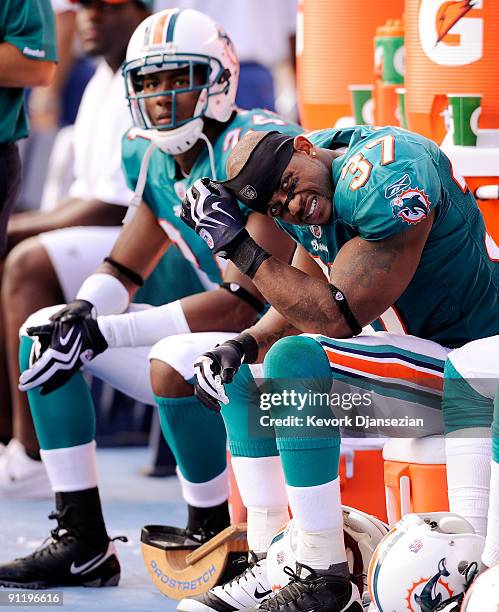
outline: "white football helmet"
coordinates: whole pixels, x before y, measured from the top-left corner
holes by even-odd
[[[460,612],[497,612],[499,609],[499,564],[490,568],[478,576],[471,585],[464,598]]]
[[[203,129],[203,116],[222,122],[228,121],[235,107],[235,100],[239,74],[239,62],[232,42],[222,29],[210,17],[196,10],[175,8],[158,12],[145,19],[137,28],[131,38],[127,49],[126,60],[122,69],[126,87],[126,93],[134,124],[139,131],[144,131],[144,136],[155,143],[157,147],[170,154],[178,154],[189,150],[201,136]],[[144,74],[189,67],[190,87],[151,94],[144,93],[142,85]],[[144,102],[147,97],[155,97],[159,95],[167,96],[171,100],[172,120],[168,125],[153,125]],[[180,122],[176,117],[177,94],[199,90],[199,95],[193,116]],[[206,78],[202,84],[194,84],[194,67],[205,67]]]
[[[363,589],[367,584],[365,579],[370,559],[376,547],[388,532],[388,526],[375,517],[350,507],[343,505],[344,536],[348,562],[350,571],[353,576],[358,578],[357,585],[361,594]],[[290,577],[283,568],[288,567],[295,571],[297,542],[297,531],[295,522],[292,518],[274,537],[267,553],[267,576],[272,590],[277,591],[287,584]]]
[[[477,570],[484,545],[484,538],[474,533],[472,526],[463,518],[456,514],[445,512],[423,514],[409,514],[399,521],[378,546],[370,562],[368,576],[369,591],[373,604],[378,612],[429,612],[446,609],[446,602],[453,601],[456,596],[463,593]]]

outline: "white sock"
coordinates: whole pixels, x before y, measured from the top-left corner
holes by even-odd
[[[343,519],[340,494],[339,477],[332,481],[321,485],[309,487],[299,487],[287,486],[288,496],[292,513],[297,526],[297,561],[315,569],[326,570],[333,564],[346,563],[347,559],[344,543],[343,532]]]
[[[263,553],[267,551],[273,537],[278,530],[289,520],[288,505],[284,476],[280,456],[270,457],[232,457],[232,466],[243,504],[247,507],[248,515],[247,519],[248,527],[247,536],[249,548],[257,553]]]
[[[240,493],[244,506],[265,507],[287,506],[288,502],[285,482],[280,456],[271,456],[269,457],[232,457],[231,461],[234,474]]]
[[[278,507],[259,507],[251,506],[247,507],[247,522],[248,526],[247,533],[247,538],[249,549],[256,553],[266,553],[274,536],[280,528],[284,526],[289,520],[289,513],[287,505]]]
[[[482,556],[482,562],[489,567],[499,564],[499,463],[492,460],[491,465],[490,492],[490,501],[488,513],[487,532],[485,546]]]
[[[97,487],[96,447],[95,440],[85,444],[72,447],[39,451],[51,484],[53,492],[72,492]]]
[[[450,511],[461,515],[471,523],[477,534],[485,536],[487,528],[487,514],[489,502],[490,480],[490,467],[491,447],[490,428],[474,428],[456,431],[446,436],[445,443],[447,462],[447,474],[449,503]],[[459,437],[464,435],[468,437]]]
[[[200,483],[193,483],[185,479],[177,466],[177,474],[181,485],[183,498],[189,505],[201,508],[207,508],[219,505],[228,499],[229,492],[228,477],[228,471],[227,467],[221,474],[206,482]]]

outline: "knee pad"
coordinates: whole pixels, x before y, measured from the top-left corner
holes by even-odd
[[[266,382],[265,389],[266,393],[261,395],[261,399],[268,399],[270,403],[268,407],[273,417],[281,417],[288,414],[295,414],[302,417],[309,415],[333,417],[329,400],[332,382],[330,366],[326,355],[321,345],[309,336],[294,336],[281,339],[271,348],[264,361],[264,370]],[[275,396],[279,398],[274,402]]]
[[[302,335],[300,336],[290,336],[283,338],[274,344],[266,355],[264,362],[264,372],[266,378],[285,378],[318,379],[322,378],[329,381],[331,377],[328,359],[322,347],[316,340],[309,336]]]

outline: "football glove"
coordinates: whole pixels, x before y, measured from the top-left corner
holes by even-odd
[[[216,412],[221,411],[221,404],[227,405],[229,401],[224,388],[224,384],[230,383],[241,365],[244,357],[244,351],[239,343],[230,340],[217,347],[201,356],[194,364],[195,380],[194,389],[196,397],[208,408]]]
[[[27,328],[27,334],[35,339],[30,358],[30,368],[21,374],[19,381],[19,389],[24,392],[41,386],[41,395],[46,395],[62,386],[86,363],[105,350],[108,345],[99,329],[97,321],[92,317],[92,304],[85,300],[75,300],[51,316],[48,324]]]
[[[196,180],[187,192],[182,204],[181,218],[190,227],[204,240],[210,249],[221,257],[228,258],[238,244],[248,236],[244,226],[244,219],[237,201],[226,188],[206,178]]]
[[[224,385],[230,383],[239,369],[242,363],[253,363],[258,357],[258,346],[254,338],[249,333],[243,333],[233,339],[227,341],[201,356],[194,364],[195,380],[194,390],[197,398],[207,407],[216,412],[221,411],[221,404],[228,404],[229,400],[225,392]]]

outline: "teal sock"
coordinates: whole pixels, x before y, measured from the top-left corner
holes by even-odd
[[[258,409],[259,393],[258,388],[248,365],[242,365],[232,382],[224,387],[230,403],[222,408],[222,414],[226,427],[230,450],[233,457],[265,457],[278,455],[274,428],[259,427],[258,418]]]
[[[44,396],[41,395],[39,389],[28,391],[28,397],[35,428],[40,445],[43,450],[66,448],[85,444],[93,440],[95,436],[95,413],[92,399],[87,385],[81,373],[77,372],[64,386]],[[29,367],[29,358],[33,341],[29,337],[22,336],[20,342],[19,360],[21,373]]]
[[[211,480],[222,473],[226,468],[226,436],[225,427],[221,415],[209,410],[194,396],[175,398],[154,397],[159,410],[159,414],[162,431],[175,457],[178,466],[185,479],[193,483],[202,483]]]
[[[444,390],[442,402],[442,406],[445,429],[445,434],[467,428],[490,428],[493,417],[493,400],[478,393],[460,374],[448,358],[444,368]]]
[[[494,404],[494,414],[492,426],[492,460],[499,464],[499,385],[496,392]]]
[[[330,423],[334,417],[329,401],[332,379],[329,362],[320,344],[313,339],[305,336],[295,336],[282,339],[273,346],[265,358],[264,368],[268,386],[268,397],[276,435],[277,446],[280,453],[287,484],[296,487],[306,487],[315,486],[329,482],[337,478],[340,452],[340,436],[338,427]],[[271,397],[275,392],[280,399],[277,403]],[[318,419],[325,419],[324,425],[317,425]]]

